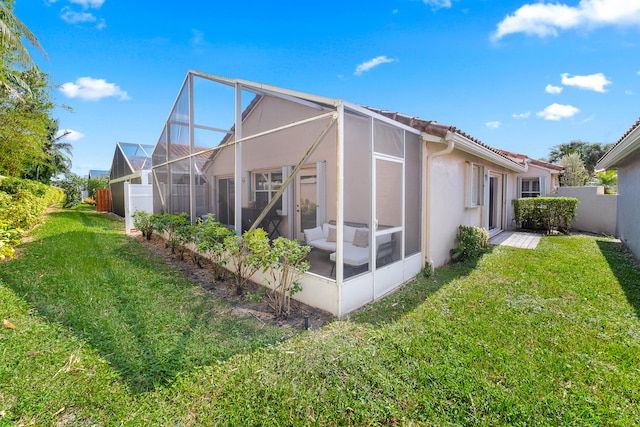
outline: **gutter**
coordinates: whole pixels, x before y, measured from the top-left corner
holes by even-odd
[[[421,134],[422,139],[426,149],[427,142],[435,142],[446,143],[447,147],[430,155],[427,153],[427,160],[426,173],[424,177],[423,198],[423,212],[425,212],[425,230],[424,234],[425,238],[422,239],[422,251],[424,255],[423,262],[424,266],[428,265],[433,272],[434,266],[434,262],[431,255],[431,196],[432,192],[430,190],[432,162],[434,158],[450,154],[455,149],[455,143],[453,139],[453,133],[440,127],[436,129],[430,129],[429,124]]]

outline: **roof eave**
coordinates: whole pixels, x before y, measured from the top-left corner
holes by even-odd
[[[596,165],[596,170],[604,170],[617,167],[625,158],[640,149],[640,126],[637,126],[623,139],[600,159]]]

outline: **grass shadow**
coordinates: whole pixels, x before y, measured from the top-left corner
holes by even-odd
[[[265,325],[247,317],[236,314],[223,302],[208,294],[134,240],[113,229],[108,218],[69,211],[53,212],[46,230],[40,230],[34,241],[24,244],[20,259],[0,265],[0,274],[3,284],[37,310],[38,314],[52,322],[59,323],[105,358],[134,393],[143,393],[172,382],[176,376],[193,368],[225,360],[234,355],[277,343],[290,337],[291,332]]]
[[[451,263],[436,269],[430,274],[420,273],[413,279],[392,293],[372,303],[353,313],[349,317],[351,321],[358,323],[366,323],[376,326],[391,323],[416,309],[430,296],[446,285],[453,281],[469,275],[476,267],[481,258]],[[493,251],[492,245],[483,253],[487,254]]]
[[[605,257],[611,270],[616,277],[630,305],[634,308],[637,318],[640,319],[640,268],[635,264],[633,255],[624,244],[616,241],[598,240],[597,243],[601,252]]]

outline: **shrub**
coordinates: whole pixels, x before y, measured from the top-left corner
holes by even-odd
[[[139,230],[146,239],[146,240],[150,240],[154,229],[154,224],[152,220],[152,215],[145,211],[137,211],[132,214],[133,223],[135,228]]]
[[[60,202],[63,197],[62,191],[41,183],[34,181],[8,177],[0,179],[0,221],[15,228],[29,229],[41,221],[42,216],[48,207]]]
[[[224,246],[228,250],[232,273],[236,281],[236,294],[242,295],[250,278],[260,269],[265,266],[267,253],[270,249],[269,240],[266,231],[260,228],[253,229],[255,230],[245,232],[242,236],[229,236],[224,239]]]
[[[269,293],[272,308],[277,319],[287,318],[290,313],[290,297],[301,290],[301,286],[297,281],[302,274],[309,270],[310,266],[309,261],[304,261],[311,249],[310,246],[301,245],[299,241],[290,239],[283,237],[279,237],[272,242],[272,247],[266,255],[267,262],[265,267],[269,268],[274,281],[273,286]]]
[[[532,228],[538,230],[543,230],[551,233],[556,230],[563,233],[569,233],[572,221],[576,215],[576,209],[579,202],[578,198],[566,197],[536,197],[534,198],[522,198],[513,200],[514,210],[514,219],[519,228]]]
[[[178,249],[182,242],[181,233],[181,228],[191,225],[186,213],[176,214],[170,214],[167,213],[163,214],[153,214],[151,220],[154,226],[154,230],[160,233],[167,233],[167,247],[171,248],[173,254]]]
[[[219,222],[215,221],[213,216],[208,216],[207,219],[197,224],[196,229],[196,246],[199,251],[205,253],[211,259],[215,275],[218,280],[223,278],[226,270],[222,267],[228,262],[224,244],[226,237],[235,237],[235,232],[229,229]]]
[[[6,257],[13,258],[15,252],[14,247],[20,243],[20,239],[22,231],[0,221],[0,260],[4,260]]]
[[[470,226],[460,225],[457,234],[458,246],[451,250],[453,260],[458,261],[465,261],[475,259],[479,257],[484,252],[488,246],[489,240],[489,236],[487,230],[483,228]]]

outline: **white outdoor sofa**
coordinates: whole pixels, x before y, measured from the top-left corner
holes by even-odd
[[[369,229],[365,226],[344,225],[343,234],[343,260],[344,264],[352,267],[360,267],[369,263]],[[332,224],[326,223],[321,226],[304,230],[307,245],[330,253],[329,260],[335,263],[336,259],[336,226]],[[391,234],[379,236],[377,239],[377,261],[390,260],[396,243],[392,238]]]

